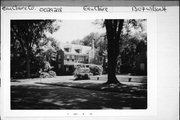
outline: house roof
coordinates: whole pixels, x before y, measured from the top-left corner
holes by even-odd
[[[67,53],[72,54],[88,54],[91,49],[91,47],[87,46],[73,44],[65,43],[60,43],[60,48],[65,52],[64,48],[65,49],[66,48],[70,48],[71,49],[69,53],[68,51]],[[81,51],[81,53],[77,53],[76,50],[76,49],[80,49]]]

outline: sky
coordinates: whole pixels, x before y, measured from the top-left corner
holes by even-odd
[[[72,40],[82,39],[86,36],[88,35],[92,32],[105,33],[105,28],[102,28],[102,27],[98,25],[92,24],[93,21],[96,21],[94,20],[62,20],[62,22],[60,24],[60,29],[56,32],[51,35],[50,36],[54,38],[58,41],[65,43],[71,43]]]

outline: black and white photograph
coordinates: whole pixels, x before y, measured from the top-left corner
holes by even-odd
[[[10,81],[10,110],[82,110],[103,110],[110,109],[123,110],[132,109],[137,110],[141,109],[145,110],[148,108],[147,89],[148,82],[147,65],[148,67],[147,56],[148,37],[147,32],[147,19],[81,19],[77,20],[69,19],[10,19]]]
[[[2,0],[1,3],[0,68],[0,119],[5,120],[92,120],[96,119],[101,120],[179,120],[179,76],[179,1],[176,0],[172,1],[123,1],[119,0],[89,1],[85,0],[65,1],[23,1],[25,0],[8,1]]]

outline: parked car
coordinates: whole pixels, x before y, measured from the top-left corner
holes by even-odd
[[[94,75],[91,73],[89,68],[76,68],[74,72],[74,76],[76,80],[81,79],[90,79],[90,76]]]
[[[89,64],[78,64],[74,67],[77,69],[78,68],[89,68],[91,73],[94,75],[102,75],[103,71],[103,67],[101,65]]]

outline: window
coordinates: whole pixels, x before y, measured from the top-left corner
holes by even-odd
[[[145,70],[145,64],[144,63],[140,63],[140,70],[143,71]]]
[[[58,68],[60,69],[61,68],[61,64],[58,64]]]
[[[69,67],[67,65],[66,70],[67,71],[69,71]]]
[[[76,56],[72,55],[72,61],[74,61],[75,57]]]
[[[65,55],[65,58],[68,62],[70,58],[70,56],[69,55]]]
[[[58,59],[60,63],[61,61],[61,55],[58,55]]]
[[[72,50],[69,48],[64,48],[65,53],[66,52],[70,52]]]
[[[76,56],[72,55],[72,59],[76,58],[74,57]]]
[[[77,53],[81,53],[81,49],[75,49],[76,54]]]
[[[78,60],[81,61],[82,61],[82,58],[80,56]]]

